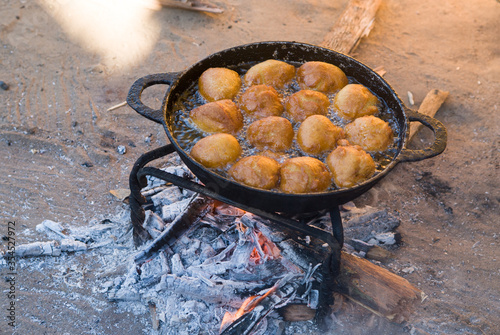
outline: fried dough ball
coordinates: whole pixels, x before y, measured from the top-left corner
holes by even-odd
[[[254,85],[247,89],[240,98],[240,108],[250,114],[258,117],[279,116],[283,113],[284,108],[280,100],[280,97],[278,93],[272,86],[262,85]]]
[[[241,154],[242,150],[236,138],[230,134],[224,133],[219,133],[217,134],[211,135],[201,139],[192,147],[190,154],[196,161],[208,168],[217,168],[222,167],[236,160]]]
[[[297,71],[297,80],[301,89],[310,89],[326,93],[333,93],[339,90],[348,84],[348,79],[344,72],[336,66],[328,63],[316,61],[312,61],[302,64]]]
[[[290,148],[294,135],[292,124],[286,118],[275,116],[271,116],[253,122],[247,129],[247,139],[249,143],[259,149],[267,149],[275,151],[284,151]]]
[[[334,106],[341,117],[348,120],[352,120],[361,116],[372,115],[378,112],[379,99],[364,86],[359,84],[348,84],[337,93],[333,101]]]
[[[227,172],[237,181],[249,186],[264,189],[271,189],[277,186],[279,178],[279,172],[280,166],[274,159],[263,156],[256,155],[243,158],[234,164]]]
[[[327,115],[330,102],[327,96],[320,92],[312,90],[300,90],[290,96],[287,100],[286,104],[286,108],[287,112],[293,120],[297,122],[301,122],[307,118],[308,116],[317,114],[322,115]]]
[[[346,187],[350,187],[369,179],[375,172],[375,164],[372,157],[359,146],[355,145],[349,145],[348,141],[344,140],[338,142],[339,146],[328,155],[326,162],[333,176],[334,181],[337,186],[341,188]]]
[[[237,72],[226,68],[209,68],[203,72],[198,81],[199,89],[200,93],[207,101],[211,102],[224,99],[233,99],[238,93],[241,87],[241,78]]]
[[[321,192],[327,190],[331,183],[331,176],[325,164],[315,158],[303,156],[304,157],[296,157],[286,160],[282,165],[280,171],[280,190],[287,193],[304,193]]]
[[[240,130],[243,126],[243,117],[240,110],[235,103],[230,100],[226,99],[213,102],[209,102],[194,109],[189,113],[192,120],[201,130],[212,133],[224,132],[234,134]]]
[[[244,79],[247,85],[254,85],[263,84],[272,86],[277,89],[283,88],[285,84],[292,80],[295,76],[296,70],[294,66],[278,60],[270,59],[252,66],[245,75]]]
[[[344,127],[346,134],[346,139],[353,145],[358,145],[368,152],[381,151],[386,150],[393,141],[393,132],[388,122],[371,115],[369,116],[364,116],[356,119]]]
[[[335,125],[326,117],[322,115],[312,115],[307,118],[300,126],[297,133],[297,142],[303,151],[309,154],[315,155],[323,153],[323,152],[332,150],[336,145],[338,140],[344,137],[344,133],[343,129]]]

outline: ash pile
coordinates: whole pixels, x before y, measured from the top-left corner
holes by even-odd
[[[310,321],[308,327],[312,325],[311,317],[321,305],[321,282],[325,279],[319,270],[331,252],[327,244],[313,238],[277,229],[272,222],[231,206],[217,202],[153,177],[148,177],[148,185],[141,191],[147,200],[145,220],[143,224],[151,239],[143,244],[131,263],[127,275],[120,278],[106,293],[111,301],[141,301],[150,307],[153,328],[164,334],[202,333],[213,334],[290,334],[300,330],[300,323],[285,321],[295,306],[302,306],[301,311],[305,316],[295,316],[294,320]],[[341,214],[345,225],[346,249],[351,253],[364,257],[374,245],[397,245],[398,235],[395,231],[400,222],[396,214],[369,207],[358,209],[351,203],[343,206]],[[177,159],[170,159],[164,170],[183,178],[196,180],[195,176]],[[325,211],[307,216],[307,224],[328,231],[331,227],[330,215]],[[335,322],[335,315],[330,315],[330,328]]]
[[[95,268],[96,291],[122,309],[150,313],[151,334],[270,334],[323,333],[313,319],[320,302],[322,274],[319,270],[329,251],[327,243],[274,228],[271,222],[231,206],[217,202],[153,177],[148,177],[148,185],[140,192],[147,198],[146,217],[143,226],[151,238],[139,246],[134,247],[129,209],[111,219],[92,223],[90,227],[74,228],[47,220],[37,226],[37,237],[44,235],[51,239],[18,246],[16,256],[21,258],[20,266],[31,266],[32,259],[39,257],[69,257],[75,253],[86,253],[102,261]],[[345,238],[344,251],[362,257],[373,250],[373,245],[382,245],[389,249],[398,245],[398,235],[395,231],[400,222],[397,214],[370,207],[358,208],[350,203],[341,207]],[[185,178],[196,179],[177,157],[168,160],[163,170]],[[326,230],[331,227],[329,214],[321,212],[307,217],[308,224]],[[339,322],[334,315],[340,307],[337,300],[329,316],[329,328],[334,330]],[[78,285],[78,277],[69,284]]]

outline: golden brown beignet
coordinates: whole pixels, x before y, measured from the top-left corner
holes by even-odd
[[[297,157],[286,160],[282,165],[280,171],[280,190],[287,193],[304,193],[321,192],[327,190],[331,183],[331,176],[325,164],[315,158],[303,156],[305,157]]]
[[[322,115],[327,115],[330,102],[327,96],[320,92],[312,90],[301,90],[288,97],[286,104],[286,111],[295,122],[301,122],[307,118],[308,116],[317,114]]]
[[[201,139],[192,147],[190,154],[196,161],[208,168],[216,168],[223,167],[229,163],[234,162],[241,154],[242,150],[236,138],[230,134],[224,133],[220,133],[211,135]]]
[[[286,118],[275,116],[271,116],[253,122],[247,129],[247,139],[249,143],[259,149],[263,150],[268,149],[274,151],[284,151],[290,148],[294,135],[292,124]]]
[[[279,172],[280,166],[275,160],[264,156],[255,155],[243,158],[234,164],[228,171],[231,176],[237,181],[249,186],[264,189],[271,189],[277,186],[279,178]]]
[[[325,62],[313,61],[302,64],[297,71],[297,80],[301,89],[310,89],[326,93],[334,93],[348,84],[348,79],[343,71],[336,66]]]
[[[262,84],[272,86],[277,89],[282,88],[295,77],[296,70],[294,66],[282,61],[270,59],[252,66],[244,76],[245,83],[248,85],[255,85]]]
[[[346,135],[346,139],[353,145],[358,145],[366,151],[373,152],[386,150],[393,142],[393,132],[388,122],[371,115],[369,116],[364,116],[356,119],[352,122],[346,125],[344,128]]]
[[[243,126],[243,117],[240,110],[235,103],[227,99],[207,103],[194,109],[189,113],[192,120],[201,130],[212,133],[222,132],[234,134],[240,130]]]
[[[379,99],[364,86],[359,84],[349,84],[340,90],[336,95],[333,101],[335,107],[339,115],[345,119],[350,120],[363,116],[372,115],[378,112]]]
[[[334,181],[337,186],[341,188],[346,187],[350,187],[369,179],[375,172],[375,164],[372,157],[359,146],[355,145],[356,146],[349,145],[348,141],[344,140],[340,140],[338,143],[339,146],[328,155],[326,162],[333,176]]]
[[[241,87],[241,78],[237,72],[226,68],[209,68],[203,72],[198,81],[199,89],[200,93],[206,100],[210,102],[225,99],[233,99],[238,93]]]
[[[280,100],[280,97],[278,93],[272,86],[264,85],[255,85],[248,88],[240,97],[240,108],[246,112],[259,118],[270,116],[280,116],[283,112],[284,108]]]
[[[336,145],[338,140],[344,137],[344,133],[343,129],[335,125],[326,117],[322,115],[312,115],[305,119],[300,126],[297,133],[297,141],[302,150],[308,154],[317,155],[323,153],[323,152],[332,150]]]

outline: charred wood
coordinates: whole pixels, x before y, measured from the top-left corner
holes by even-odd
[[[251,298],[251,300],[246,300],[244,306],[245,310],[243,315],[228,325],[220,335],[238,335],[251,334],[252,332],[263,319],[272,311],[287,304],[295,297],[297,290],[300,285],[294,280],[294,277],[289,275],[279,280],[274,286],[263,292]]]
[[[205,197],[199,196],[193,196],[192,200],[183,213],[176,217],[176,219],[165,228],[165,230],[144,249],[135,256],[135,261],[137,264],[141,264],[157,255],[161,250],[175,242],[178,239],[192,226],[197,224],[203,216],[205,214],[211,210],[213,205],[213,201]]]
[[[35,242],[31,243],[23,244],[16,246],[14,254],[15,257],[26,257],[52,256],[54,257],[61,256],[62,252],[68,252],[87,251],[87,245],[83,242],[67,239],[63,239],[59,241]],[[4,258],[7,257],[11,257],[11,253],[3,251],[1,254]]]
[[[266,288],[265,284],[260,283],[242,282],[230,280],[219,280],[213,281],[213,285],[208,285],[203,279],[185,276],[179,277],[172,274],[166,274],[161,277],[161,280],[157,287],[157,291],[170,291],[194,299],[200,299],[208,302],[232,307],[236,308],[240,307],[244,300],[250,296]]]

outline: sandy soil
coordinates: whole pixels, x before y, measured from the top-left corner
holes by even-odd
[[[205,14],[173,9],[155,11],[138,6],[136,1],[107,1],[100,4],[51,0],[26,1],[2,0],[0,15],[0,79],[10,87],[0,91],[0,153],[0,235],[7,235],[9,221],[16,222],[17,243],[26,243],[38,239],[33,228],[45,219],[84,226],[94,218],[101,219],[117,212],[122,205],[108,190],[128,187],[128,175],[134,161],[144,152],[167,142],[162,127],[144,119],[127,106],[111,111],[106,109],[125,100],[130,85],[138,78],[151,73],[179,71],[212,53],[233,46],[262,40],[285,40],[319,44],[348,2],[318,0],[281,2],[257,1],[216,1],[226,11],[222,14]],[[500,2],[493,0],[466,1],[385,0],[379,10],[374,28],[353,53],[354,57],[372,67],[383,66],[388,73],[384,76],[409,106],[416,109],[428,92],[435,88],[451,92],[436,117],[447,126],[449,146],[441,156],[419,162],[399,164],[391,174],[355,202],[399,211],[403,223],[400,228],[403,240],[394,260],[384,265],[406,278],[430,296],[406,325],[394,325],[372,317],[351,333],[500,334],[499,199],[499,129],[498,118],[500,82]],[[39,259],[36,267],[27,266],[17,269],[16,330],[7,325],[6,281],[1,281],[2,294],[0,334],[83,334],[148,333],[148,315],[135,315],[108,302],[91,288],[92,282],[89,278],[83,287],[76,288],[52,275],[48,259]],[[144,101],[158,109],[164,94],[164,86],[146,90]],[[411,144],[417,148],[432,141],[432,134],[424,129]],[[406,92],[412,92],[415,105],[410,105]],[[122,155],[117,152],[119,144],[128,150]],[[83,267],[84,271],[91,279],[92,269]],[[409,266],[415,270],[405,273],[400,270]],[[6,274],[7,268],[2,268],[2,279]]]

